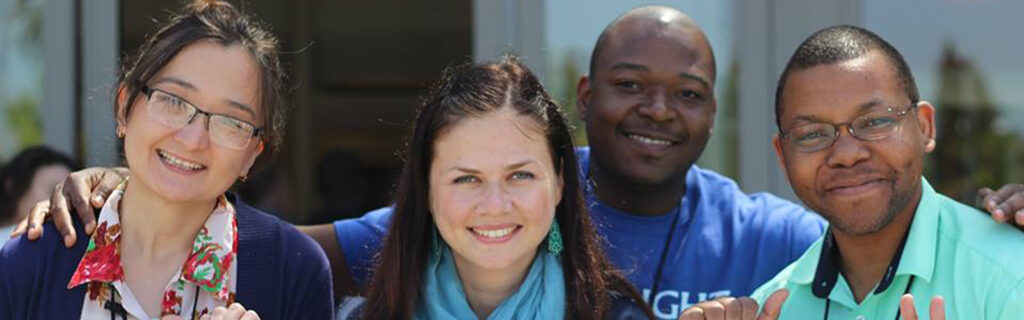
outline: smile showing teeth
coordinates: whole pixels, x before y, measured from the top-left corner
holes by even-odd
[[[175,157],[159,149],[158,155],[165,161],[169,164],[184,170],[195,171],[206,169],[203,165]]]
[[[628,134],[627,136],[631,139],[638,141],[645,144],[663,146],[671,145],[673,143],[670,141],[652,138],[635,134]]]
[[[485,230],[471,229],[475,234],[489,238],[500,238],[508,235],[513,232],[517,228],[514,226],[501,229]]]

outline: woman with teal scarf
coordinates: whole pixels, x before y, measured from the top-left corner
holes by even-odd
[[[577,161],[569,128],[558,106],[550,98],[536,77],[514,57],[507,57],[500,62],[462,66],[449,69],[424,100],[405,153],[405,164],[397,183],[394,207],[387,238],[378,256],[375,273],[367,289],[366,300],[352,315],[369,319],[641,319],[654,317],[633,286],[604,258],[582,196]]]

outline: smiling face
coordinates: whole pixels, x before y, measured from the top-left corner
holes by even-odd
[[[241,176],[247,172],[263,148],[256,138],[242,150],[233,150],[211,142],[207,127],[208,117],[198,113],[192,122],[181,128],[170,127],[156,120],[146,104],[151,100],[144,95],[136,99],[126,121],[120,121],[125,133],[125,154],[132,177],[131,181],[140,183],[155,194],[172,201],[209,201],[221,195]],[[172,95],[209,113],[226,115],[259,126],[264,125],[260,122],[258,100],[259,95],[258,68],[250,53],[241,48],[222,45],[211,41],[200,41],[185,47],[147,83],[149,87]]]
[[[716,105],[713,94],[714,68],[710,48],[702,33],[697,28],[686,28],[674,25],[664,26],[648,20],[630,20],[621,22],[609,31],[603,48],[597,56],[591,77],[582,79],[578,91],[579,101],[578,105],[585,120],[588,139],[592,149],[591,156],[596,166],[632,185],[660,186],[678,180],[701,154],[710,136]]]
[[[841,127],[840,134],[832,146],[819,151],[809,152],[796,151],[791,143],[776,136],[774,143],[792,187],[803,202],[826,217],[834,228],[849,235],[861,235],[873,233],[888,225],[897,215],[914,209],[914,200],[920,195],[923,155],[934,148],[934,108],[926,102],[921,102],[898,122],[898,129],[889,137],[874,141],[863,141],[851,136],[846,126]],[[854,59],[792,72],[782,93],[783,99],[780,118],[781,129],[787,133],[795,127],[814,122],[838,124],[851,121],[865,114],[887,108],[903,109],[911,103],[888,61],[883,55],[876,51]]]
[[[440,135],[434,145],[434,158],[431,164],[429,183],[431,212],[441,236],[453,250],[456,264],[461,271],[469,268],[495,271],[525,268],[533,260],[539,245],[550,229],[557,205],[561,198],[562,180],[555,170],[545,136],[535,121],[527,116],[519,115],[511,108],[506,107],[479,117],[471,116],[459,120]]]

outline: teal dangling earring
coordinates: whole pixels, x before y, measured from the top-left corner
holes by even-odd
[[[560,254],[563,248],[563,241],[559,225],[557,219],[553,219],[549,232],[548,237],[548,251],[556,255]]]

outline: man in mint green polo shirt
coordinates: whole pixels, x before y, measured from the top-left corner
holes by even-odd
[[[770,294],[784,287],[790,294],[782,306],[778,319],[899,319],[901,297],[907,294],[918,299],[904,298],[904,318],[916,319],[916,315],[956,319],[1024,319],[1024,255],[1017,253],[1024,248],[1024,236],[1010,226],[999,224],[972,208],[936,193],[922,176],[924,156],[935,147],[934,106],[920,99],[908,66],[896,49],[872,32],[857,27],[841,26],[822,29],[803,42],[793,55],[778,83],[775,106],[780,133],[772,140],[793,188],[802,201],[830,221],[828,231],[800,258],[754,292],[753,299],[763,302]]]

